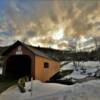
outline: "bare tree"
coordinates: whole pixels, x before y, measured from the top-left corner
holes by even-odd
[[[100,62],[100,59],[99,61],[100,57],[98,50],[98,42],[96,38],[97,37],[93,37],[93,38],[95,45],[96,49],[95,50],[95,54],[98,61]]]
[[[77,70],[78,70],[79,65],[77,52],[77,48],[76,47],[77,43],[75,43],[75,45],[72,49],[72,53],[73,51],[72,56],[72,61],[76,71]]]

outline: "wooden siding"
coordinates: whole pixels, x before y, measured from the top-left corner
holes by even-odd
[[[48,81],[55,73],[59,71],[59,66],[60,66],[58,62],[51,59],[49,59],[42,57],[36,55],[35,58],[35,79],[44,81]],[[49,66],[48,68],[44,68],[44,62],[46,62],[50,65]]]

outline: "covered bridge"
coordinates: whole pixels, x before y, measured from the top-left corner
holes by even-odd
[[[33,77],[33,79],[44,81],[46,81],[50,79],[53,75],[59,71],[60,64],[59,63],[56,59],[49,57],[49,55],[42,52],[35,48],[33,48],[19,41],[16,41],[13,45],[8,48],[3,52],[2,56],[4,56],[3,74],[5,76],[17,79],[21,77],[26,76]]]

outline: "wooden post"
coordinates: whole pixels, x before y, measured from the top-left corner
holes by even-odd
[[[33,74],[32,63],[31,66],[31,97],[32,95],[32,90],[33,92],[32,84],[33,78]]]
[[[32,87],[32,83],[33,79],[31,75],[31,95],[32,97],[32,92],[33,88]]]

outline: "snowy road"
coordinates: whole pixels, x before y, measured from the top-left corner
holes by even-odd
[[[26,93],[20,93],[17,87],[15,86],[14,86],[10,88],[6,91],[1,94],[0,96],[0,100],[100,100],[100,80],[93,80],[95,81],[90,81],[85,83],[72,85],[73,86],[68,86],[56,84],[50,83],[42,83],[38,81],[33,81],[33,86],[32,86],[33,88],[32,97],[31,94],[28,90],[30,88],[30,84],[27,85],[26,89],[27,89]]]

